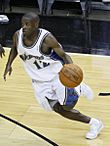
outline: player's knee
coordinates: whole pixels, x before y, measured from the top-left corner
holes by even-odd
[[[69,111],[73,109],[73,106],[72,105],[68,106],[63,105],[62,107],[65,111]]]
[[[62,106],[65,111],[69,111],[73,109],[75,106],[78,100],[74,101],[71,105],[64,105]]]
[[[74,110],[73,107],[75,106],[71,105],[70,106],[62,105],[58,104],[60,103],[56,103],[53,108],[55,112],[60,113],[62,113],[64,111],[69,111]]]
[[[53,110],[57,113],[61,113],[63,110],[62,106],[58,103],[56,103],[53,108]]]

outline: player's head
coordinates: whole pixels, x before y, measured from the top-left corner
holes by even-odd
[[[36,31],[38,28],[40,19],[39,21],[39,17],[36,13],[30,12],[31,13],[26,13],[22,18],[21,20],[23,31],[24,34],[29,35]]]

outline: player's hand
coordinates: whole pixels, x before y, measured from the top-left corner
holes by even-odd
[[[10,66],[6,66],[3,77],[6,82],[6,77],[9,72],[9,75],[11,75],[12,71],[12,67]]]
[[[0,57],[3,58],[1,57],[5,56],[5,51],[3,47],[2,47],[0,43]]]

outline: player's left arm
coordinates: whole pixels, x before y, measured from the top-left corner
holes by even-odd
[[[56,39],[52,34],[50,34],[46,37],[45,42],[45,43],[48,48],[52,48],[57,54],[58,56],[62,58],[65,64],[68,64],[73,63],[73,62],[70,56],[67,54],[65,52],[62,48],[58,41]]]

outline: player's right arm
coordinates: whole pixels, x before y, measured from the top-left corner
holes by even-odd
[[[11,75],[12,69],[12,64],[14,60],[17,56],[18,52],[17,54],[17,47],[16,49],[17,45],[17,33],[19,32],[15,32],[15,34],[13,36],[13,45],[10,51],[7,63],[5,68],[4,75],[3,76],[5,81],[6,81],[6,77],[9,72],[9,75]]]
[[[65,52],[62,48],[61,46],[55,37],[50,33],[50,34],[45,38],[44,43],[46,47],[46,48],[50,49],[48,48],[52,48],[57,55],[62,58],[62,59],[64,63],[65,64],[69,64],[73,63],[73,61],[70,56],[66,53]]]

